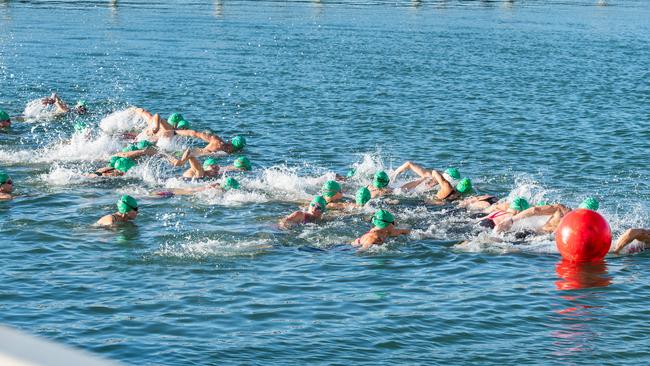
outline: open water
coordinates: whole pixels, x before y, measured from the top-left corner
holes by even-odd
[[[349,195],[379,169],[393,169],[407,159],[440,169],[455,165],[483,192],[577,205],[586,196],[596,195],[615,235],[630,227],[650,227],[648,142],[650,138],[650,2],[640,0],[508,1],[131,1],[0,1],[0,109],[28,118],[0,134],[0,168],[12,174],[18,197],[0,205],[0,322],[128,364],[159,365],[198,364],[428,364],[601,364],[634,365],[649,363],[650,257],[645,253],[607,257],[604,264],[576,268],[563,264],[550,236],[521,241],[505,235],[503,243],[491,244],[463,210],[424,205],[423,194],[397,194],[398,206],[376,201],[365,211],[344,215],[328,213],[324,223],[280,231],[274,224],[316,193],[325,179],[355,166],[359,175],[343,187]],[[173,178],[181,173],[157,158],[146,160],[120,179],[90,180],[82,175],[98,167],[125,143],[107,132],[137,125],[126,108],[134,104],[165,115],[180,111],[197,130],[209,128],[225,137],[245,134],[255,173],[241,178],[243,190],[164,199],[151,196],[150,192],[189,184]],[[346,244],[370,228],[367,218],[377,207],[388,207],[413,233],[367,253],[357,253]],[[36,101],[55,90],[71,104],[78,98],[89,102],[91,134],[73,134],[72,119],[56,119]],[[107,230],[92,226],[98,218],[113,211],[118,195],[129,193],[141,202],[137,223]],[[180,139],[167,147],[171,152],[194,142]]]

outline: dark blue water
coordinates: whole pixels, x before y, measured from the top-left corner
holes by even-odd
[[[604,264],[577,268],[563,265],[550,236],[520,242],[506,234],[503,243],[490,244],[463,211],[424,205],[420,195],[398,195],[398,206],[375,201],[364,213],[346,215],[328,214],[324,224],[279,231],[274,223],[316,192],[327,177],[355,166],[360,174],[343,188],[351,194],[379,168],[392,169],[409,159],[440,170],[454,164],[483,192],[577,205],[585,196],[597,196],[615,235],[630,227],[650,227],[647,144],[650,134],[650,3],[643,1],[501,1],[305,2],[239,1],[192,2],[90,1],[0,2],[0,109],[31,117],[0,133],[0,169],[9,172],[16,183],[17,198],[0,204],[0,322],[129,364],[635,364],[650,361],[646,346],[650,284],[647,276],[648,254],[609,256]],[[125,123],[129,105],[138,105],[163,115],[181,111],[196,129],[210,128],[225,137],[243,133],[250,143],[245,152],[255,165],[254,173],[242,179],[242,191],[158,199],[149,193],[183,184],[174,178],[180,174],[158,158],[147,159],[124,178],[97,182],[83,177],[123,146],[100,128]],[[388,207],[413,234],[361,255],[345,244],[369,229],[365,218],[378,207]],[[45,117],[33,101],[56,91],[69,103],[81,98],[89,102],[91,136],[72,136],[72,120]],[[135,195],[142,209],[135,224],[108,230],[92,226],[99,217],[112,211],[119,194]],[[193,142],[181,141],[170,150]]]

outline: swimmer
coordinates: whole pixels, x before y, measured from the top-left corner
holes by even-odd
[[[365,186],[360,188],[356,193],[354,202],[334,202],[329,204],[328,207],[332,207],[337,210],[342,209],[350,210],[357,209],[364,207],[371,199],[371,194],[369,189]]]
[[[5,111],[0,109],[0,128],[9,128],[11,125],[11,120],[9,115]]]
[[[390,179],[388,175],[385,171],[378,171],[374,176],[372,184],[367,186],[371,194],[371,198],[375,198],[380,196],[392,194],[393,193],[392,189],[388,187],[389,182],[390,184]]]
[[[485,213],[489,213],[493,211],[498,209],[503,210],[507,210],[509,202],[503,202],[499,204],[499,200],[496,196],[485,194],[486,195],[472,196],[458,201],[458,207],[466,208],[471,211],[484,211]]]
[[[96,225],[103,226],[111,226],[120,223],[125,223],[129,221],[133,220],[137,217],[138,211],[138,204],[136,200],[132,197],[128,195],[123,195],[117,202],[117,206],[118,212],[103,217],[97,221]]]
[[[614,254],[619,254],[622,249],[623,249],[635,240],[642,242],[644,246],[644,250],[650,247],[650,230],[641,228],[633,228],[625,231],[619,238],[615,244],[614,249]]]
[[[83,115],[87,113],[87,103],[83,100],[79,100],[73,109],[70,109],[67,105],[56,93],[52,93],[51,97],[42,98],[42,105],[55,105],[57,109],[55,114],[60,115],[66,114],[71,112],[75,113],[79,115]]]
[[[158,151],[154,144],[146,140],[142,140],[135,143],[129,145],[122,149],[122,151],[113,155],[120,157],[134,159],[144,156],[151,156],[155,155]]]
[[[478,219],[479,226],[490,228],[495,230],[495,232],[500,232],[505,231],[505,227],[501,223],[510,219],[517,214],[530,208],[529,202],[524,197],[516,197],[510,202],[509,207],[505,210],[500,210],[502,209],[495,210],[486,216]]]
[[[515,222],[528,218],[539,216],[550,216],[546,222],[541,226],[534,229],[535,233],[542,234],[549,234],[555,232],[562,218],[567,214],[572,211],[572,209],[562,204],[546,204],[529,208],[513,216],[507,220],[503,220],[499,225],[498,231],[508,231]],[[599,207],[599,203],[597,199],[592,197],[587,197],[579,206],[579,208],[597,211]]]
[[[334,180],[327,180],[323,185],[321,189],[321,194],[327,202],[327,209],[343,209],[347,207],[346,203],[340,201],[343,197],[342,189],[340,184]]]
[[[390,212],[383,210],[377,210],[373,216],[372,219],[373,228],[368,232],[353,241],[351,244],[356,247],[361,246],[360,251],[364,251],[368,249],[373,245],[382,245],[388,237],[393,237],[401,235],[406,235],[410,233],[411,229],[398,229],[394,226],[396,225],[394,217]]]
[[[214,183],[207,185],[199,187],[185,188],[174,188],[167,191],[160,191],[155,193],[156,196],[166,197],[170,197],[176,195],[189,195],[213,189],[219,190],[223,191],[236,190],[240,189],[240,184],[236,179],[231,177],[227,177],[222,183]]]
[[[110,160],[107,167],[101,168],[96,171],[92,173],[87,175],[87,177],[110,177],[121,176],[125,175],[128,171],[136,165],[135,161],[129,158],[125,158],[114,156]]]
[[[171,138],[179,131],[191,128],[189,124],[180,113],[172,113],[167,120],[163,119],[157,114],[152,114],[145,109],[136,107],[134,109],[135,113],[142,117],[147,123],[147,128],[139,135],[143,135],[149,138],[147,139]]]
[[[191,155],[190,149],[186,149],[180,159],[170,158],[172,165],[179,167],[185,165],[188,161],[191,167],[182,174],[183,178],[195,179],[202,179],[216,177],[221,171],[216,159],[212,158],[207,159],[201,164],[197,158]]]
[[[448,168],[445,173],[441,173],[435,169],[427,170],[418,165],[408,161],[394,171],[392,179],[394,180],[398,175],[407,170],[411,170],[422,178],[408,183],[400,188],[406,190],[413,189],[425,182],[429,189],[439,185],[439,189],[433,201],[434,204],[440,204],[449,201],[459,200],[472,193],[472,188],[471,181],[467,178],[461,179],[454,187],[451,183],[456,181],[451,177],[449,173],[461,177],[456,168]],[[448,180],[445,176],[449,178]]]
[[[232,138],[230,142],[226,141],[209,131],[199,132],[187,129],[185,130],[175,132],[181,136],[190,137],[200,139],[208,143],[206,146],[199,149],[195,149],[194,155],[209,155],[221,151],[231,154],[242,150],[246,145],[246,139],[242,136],[238,135]]]
[[[326,211],[327,201],[321,196],[315,196],[309,205],[306,211],[304,210],[299,210],[292,213],[286,217],[281,219],[278,224],[280,228],[285,229],[295,225],[313,223],[320,221],[324,212]]]
[[[341,175],[337,173],[335,175],[335,180],[339,182],[344,182],[354,177],[356,173],[356,169],[352,168],[350,168],[346,174],[345,176]]]
[[[5,200],[9,200],[13,199],[12,192],[14,187],[13,185],[13,181],[9,175],[7,173],[0,171],[0,201]]]

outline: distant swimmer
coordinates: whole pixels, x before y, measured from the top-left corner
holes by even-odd
[[[400,229],[396,228],[396,223],[394,217],[390,212],[383,210],[377,210],[373,216],[372,219],[373,228],[368,232],[353,241],[351,244],[356,247],[361,247],[360,250],[364,251],[368,249],[373,245],[382,245],[388,237],[393,237],[410,234],[411,230],[409,229]]]
[[[218,190],[223,191],[236,190],[240,189],[240,184],[236,179],[231,177],[227,177],[223,182],[219,183],[214,183],[199,187],[183,188],[174,188],[167,191],[160,191],[155,193],[155,195],[163,197],[171,197],[175,195],[189,195],[210,190]]]
[[[149,139],[154,140],[160,138],[171,138],[178,132],[190,128],[189,124],[180,113],[172,113],[167,120],[163,119],[157,114],[153,114],[142,108],[136,108],[133,109],[138,115],[145,119],[147,123],[147,128],[141,133],[141,137],[146,137]]]
[[[11,125],[11,120],[9,115],[5,111],[0,109],[0,128],[9,128]]]
[[[371,194],[371,198],[375,198],[380,196],[392,194],[393,190],[387,186],[390,184],[390,179],[388,175],[385,171],[378,171],[373,178],[373,183],[367,186]]]
[[[136,165],[136,163],[133,159],[114,156],[110,160],[107,167],[103,167],[92,173],[87,175],[87,177],[112,177],[121,176],[125,175],[128,171]]]
[[[407,170],[411,170],[422,178],[405,184],[401,189],[413,189],[423,183],[432,188],[439,185],[439,188],[433,203],[442,203],[462,199],[469,195],[473,192],[470,178],[461,178],[456,185],[451,185],[455,180],[450,177],[448,173],[441,173],[434,169],[428,170],[414,163],[408,161],[394,171],[392,179],[394,180],[398,175]],[[449,176],[449,181],[444,175]],[[449,168],[448,172],[454,172]]]
[[[208,155],[222,151],[231,154],[242,150],[246,145],[246,139],[242,136],[238,135],[232,138],[229,142],[224,140],[215,134],[209,131],[199,132],[187,129],[182,131],[177,131],[177,135],[204,140],[208,144],[204,147],[199,149],[195,149],[194,155]]]
[[[136,200],[132,197],[128,195],[123,195],[117,202],[117,207],[118,211],[113,214],[107,215],[98,220],[96,224],[102,226],[111,226],[120,223],[125,223],[135,219],[138,213],[138,204]]]
[[[7,173],[0,171],[0,200],[9,200],[13,199],[12,193],[13,189],[13,181],[9,175]]]
[[[562,204],[547,204],[528,208],[513,216],[505,220],[501,220],[497,225],[496,231],[501,232],[508,231],[516,222],[533,217],[544,216],[551,216],[540,226],[532,230],[539,234],[549,234],[554,232],[565,215],[572,211],[572,209]],[[588,197],[581,202],[579,208],[597,211],[599,208],[599,203],[597,199],[593,197]]]
[[[306,210],[299,210],[292,213],[286,217],[281,219],[278,224],[280,228],[286,229],[296,225],[311,223],[315,223],[321,220],[323,214],[326,210],[327,204],[326,200],[321,196],[315,196]]]
[[[76,104],[71,110],[68,106],[56,93],[52,93],[51,97],[42,98],[42,105],[53,105],[57,108],[55,114],[61,115],[69,113],[75,113],[79,115],[85,115],[87,112],[87,103],[83,100],[79,100]]]
[[[492,229],[498,228],[494,231],[503,231],[503,226],[500,224],[505,221],[510,219],[521,212],[526,210],[530,208],[530,204],[525,198],[521,197],[515,197],[510,203],[508,208],[504,210],[500,209],[495,210],[486,216],[479,218],[478,225]]]
[[[633,228],[625,231],[619,238],[615,244],[614,249],[614,253],[619,254],[622,249],[623,249],[635,240],[639,241],[644,244],[644,249],[650,248],[650,230],[641,228]]]

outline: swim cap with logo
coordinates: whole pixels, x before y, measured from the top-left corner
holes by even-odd
[[[130,144],[128,145],[122,149],[122,152],[128,152],[137,151],[138,149],[137,145],[135,144]]]
[[[383,229],[394,223],[395,220],[393,215],[389,212],[385,210],[377,210],[373,216],[372,221],[373,225],[381,229]]]
[[[333,180],[328,180],[328,181],[324,183],[321,189],[321,192],[324,197],[328,198],[332,197],[341,191],[341,187],[339,183]]]
[[[449,167],[451,168],[448,168],[443,172],[455,180],[459,180],[461,177],[460,173],[458,169],[454,167]]]
[[[205,160],[203,164],[203,168],[206,169],[212,166],[213,165],[218,165],[218,163],[216,159],[212,158],[209,158]]]
[[[10,178],[10,177],[7,173],[3,172],[0,172],[0,185],[5,184]]]
[[[144,150],[148,148],[153,146],[154,145],[150,142],[146,140],[141,140],[136,143],[136,146],[138,150]]]
[[[230,177],[226,177],[225,181],[222,186],[225,190],[238,189],[239,189],[240,186],[238,181],[234,178]]]
[[[373,181],[373,186],[376,188],[383,188],[389,185],[390,180],[387,173],[384,171],[380,171],[375,174]]]
[[[588,209],[593,211],[597,211],[599,207],[599,202],[596,198],[592,197],[588,197],[580,204],[579,208]]]
[[[464,178],[460,180],[460,181],[456,186],[455,188],[459,193],[464,194],[468,194],[472,192],[472,187],[471,180],[468,178]]]
[[[314,206],[319,207],[322,212],[325,212],[327,204],[326,200],[321,196],[320,195],[314,197],[310,204],[310,206]]]
[[[117,202],[117,204],[118,212],[124,214],[134,210],[137,211],[138,209],[138,204],[136,200],[132,197],[128,195],[123,195]]]
[[[3,110],[0,110],[0,122],[4,121],[8,121],[10,120],[10,116]]]
[[[76,132],[80,132],[86,129],[87,128],[87,124],[81,121],[76,121],[74,125],[74,129]]]
[[[351,178],[352,177],[356,174],[356,170],[354,168],[350,168],[352,169],[349,169],[346,175],[347,178]]]
[[[243,149],[246,145],[246,139],[242,136],[237,135],[231,139],[231,143],[233,147],[235,150],[239,150]]]
[[[179,121],[184,120],[183,116],[179,113],[173,113],[168,117],[167,122],[171,125],[175,127]]]
[[[357,205],[362,206],[363,206],[371,199],[371,195],[370,190],[366,187],[361,187],[356,193],[355,200]]]
[[[189,129],[190,127],[189,123],[185,120],[181,120],[173,127],[180,130]]]
[[[529,202],[524,198],[522,197],[516,197],[511,202],[509,207],[514,210],[521,211],[523,211],[529,208],[530,206]]]
[[[119,171],[125,173],[136,165],[135,161],[129,158],[120,158],[114,163],[114,168]]]
[[[233,164],[236,168],[245,170],[249,171],[252,169],[252,165],[247,157],[240,157],[235,160]]]

